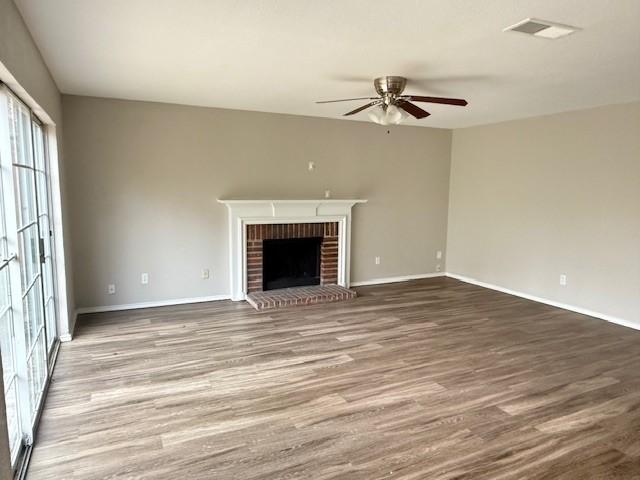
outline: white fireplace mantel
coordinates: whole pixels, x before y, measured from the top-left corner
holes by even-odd
[[[351,231],[351,211],[353,206],[359,203],[366,203],[367,200],[359,199],[277,200],[218,199],[218,202],[227,205],[229,217],[230,297],[234,300],[244,300],[246,293],[246,226],[250,224],[281,223],[307,223],[338,222],[339,228],[338,263],[338,284],[345,287],[349,288],[350,243]]]

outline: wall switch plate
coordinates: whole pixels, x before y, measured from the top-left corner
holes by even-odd
[[[310,161],[309,163],[308,161],[308,169],[309,171],[313,171],[315,168],[315,162]]]
[[[567,284],[567,277],[565,274],[561,274],[559,280],[560,285],[562,286],[566,286]]]
[[[201,275],[203,280],[204,279],[209,279],[210,277],[210,270],[208,269],[203,269]]]
[[[436,253],[436,259],[441,259],[442,257],[442,251],[438,250]]]
[[[145,285],[149,283],[149,274],[147,273],[142,273],[141,276],[141,284]]]
[[[109,284],[107,289],[107,293],[111,295],[116,293],[116,289],[115,284]]]
[[[381,261],[381,258],[378,256],[376,256],[375,259],[375,263],[376,265],[380,265]]]

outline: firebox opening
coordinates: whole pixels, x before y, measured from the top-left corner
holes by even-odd
[[[281,239],[263,240],[263,290],[271,290],[298,286],[319,285],[320,281],[321,248],[322,237],[311,237],[307,238]]]

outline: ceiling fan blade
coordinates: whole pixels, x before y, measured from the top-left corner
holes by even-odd
[[[465,106],[469,103],[463,99],[458,99],[441,97],[419,96],[413,95],[404,95],[399,98],[412,101],[445,104],[450,105]]]
[[[371,100],[379,98],[377,97],[360,97],[356,98],[344,99],[337,100],[321,101],[317,101],[314,103],[319,104],[329,103],[342,102],[348,101],[363,100]]]
[[[382,102],[378,99],[377,101],[371,102],[358,108],[347,113],[343,114],[343,116],[347,116],[355,114],[370,107],[378,104]]]
[[[397,101],[397,106],[405,111],[417,119],[421,119],[426,117],[431,114],[417,106],[405,100]]]

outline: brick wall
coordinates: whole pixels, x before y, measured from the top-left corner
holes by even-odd
[[[314,237],[322,237],[321,248],[321,263],[320,267],[321,279],[321,285],[337,284],[338,264],[338,222],[332,222],[320,223],[272,224],[247,225],[247,287],[249,293],[263,290],[263,278],[262,274],[263,260],[263,240]]]

